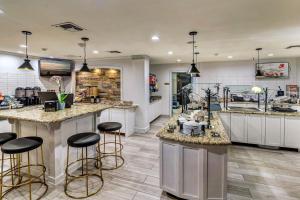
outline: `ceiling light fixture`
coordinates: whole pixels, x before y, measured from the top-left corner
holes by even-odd
[[[177,59],[177,62],[181,62],[182,60],[181,59]]]
[[[228,59],[232,59],[234,57],[232,56],[227,56]]]
[[[199,54],[201,54],[199,52],[195,52],[196,60],[196,66],[198,69],[198,59],[197,59]],[[196,77],[200,77],[200,73],[197,73],[193,76]],[[195,45],[195,47],[196,47],[196,46]]]
[[[173,52],[171,51],[168,52],[169,55],[173,55]]]
[[[27,45],[22,44],[20,45],[18,46],[22,48],[27,48]]]
[[[190,37],[191,35],[193,39],[192,45],[193,49],[193,58],[191,66],[188,71],[187,73],[193,75],[198,74],[200,73],[196,66],[195,61],[194,63],[195,49],[195,40],[194,38],[196,34],[197,36],[197,32],[195,31],[193,31],[189,33]]]
[[[153,40],[151,41],[159,41],[160,40],[159,36],[155,35],[153,35],[151,39]]]
[[[88,39],[90,38],[84,37],[80,39],[84,42],[84,47],[83,45],[84,51],[84,61],[82,66],[80,70],[80,72],[91,72],[89,68],[88,67],[86,60],[86,42],[90,40]]]
[[[262,49],[263,48],[258,48],[256,49],[257,53],[257,57],[256,70],[256,77],[263,76],[263,74],[260,68],[260,52]]]
[[[4,14],[4,11],[0,9],[0,15]]]
[[[26,43],[25,47],[26,45],[25,51],[26,49],[26,57],[23,64],[22,65],[18,67],[18,69],[23,70],[34,70],[31,64],[30,65],[30,61],[28,57],[27,48],[28,50],[27,39],[28,35],[32,35],[32,33],[28,31],[22,31],[22,34],[26,35],[25,36]]]
[[[99,54],[99,51],[98,50],[94,50],[93,53],[95,54]]]
[[[269,57],[273,57],[275,55],[273,53],[269,53],[268,55]]]

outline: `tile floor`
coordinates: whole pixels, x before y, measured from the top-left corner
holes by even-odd
[[[288,200],[293,200],[300,199],[300,153],[284,151],[271,150],[240,146],[229,146],[228,177],[228,199],[233,200]],[[104,171],[104,187],[98,194],[89,198],[90,199],[115,200],[154,200],[161,199],[165,200],[170,199],[159,187],[159,177],[158,138],[154,135],[164,124],[169,119],[165,117],[161,117],[151,124],[151,130],[146,134],[133,136],[125,139],[123,154],[126,161],[124,167],[111,171]],[[52,200],[57,200],[68,199],[63,191],[63,184],[54,187],[50,187],[48,192],[43,199]],[[15,193],[13,197],[7,199],[25,199],[15,197],[20,195]],[[79,188],[84,188],[84,183],[77,185]]]

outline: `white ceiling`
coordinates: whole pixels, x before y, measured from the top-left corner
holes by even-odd
[[[274,53],[275,57],[281,57],[300,56],[300,48],[296,49],[286,50],[287,46],[300,44],[300,0],[294,0],[62,0],[0,0],[0,7],[5,13],[0,16],[0,50],[4,51],[15,52],[22,50],[19,45],[24,43],[24,37],[20,32],[28,29],[34,33],[29,39],[29,51],[32,55],[43,56],[65,57],[69,55],[82,56],[82,49],[78,45],[82,36],[91,37],[88,46],[88,58],[100,58],[114,56],[150,55],[152,63],[174,63],[179,58],[184,62],[191,62],[191,45],[186,43],[190,40],[188,32],[192,30],[198,30],[197,43],[200,54],[198,61],[215,61],[228,60],[227,56],[232,55],[234,60],[252,59],[256,55],[255,48],[263,47],[262,57],[267,57],[267,53]],[[75,33],[67,32],[50,25],[70,21],[88,30]],[[111,55],[105,51],[116,50],[122,51],[122,55]],[[160,42],[152,42],[151,37],[154,33],[160,36]],[[175,53],[170,56],[167,52],[171,50]],[[48,48],[47,52],[43,52],[40,48]],[[98,50],[99,54],[93,54],[92,50]],[[220,54],[215,57],[215,53]]]

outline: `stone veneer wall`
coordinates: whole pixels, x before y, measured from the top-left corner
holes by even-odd
[[[101,100],[108,100],[117,101],[121,99],[121,74],[119,69],[101,68],[96,68],[92,70],[92,73],[84,73],[76,72],[76,95],[77,99],[84,98],[92,96],[100,96]]]

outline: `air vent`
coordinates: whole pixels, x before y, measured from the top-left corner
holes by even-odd
[[[286,47],[286,49],[296,48],[300,48],[300,45],[294,45]]]
[[[78,32],[80,31],[87,30],[71,22],[65,22],[63,23],[57,24],[53,25],[53,26],[61,28],[66,31],[74,32]]]
[[[110,51],[106,51],[113,54],[121,54],[121,52],[116,50],[112,50]]]

